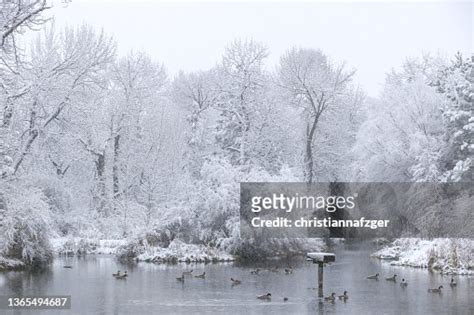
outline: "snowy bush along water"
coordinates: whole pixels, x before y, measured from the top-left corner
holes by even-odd
[[[24,184],[14,182],[5,184],[0,198],[2,199],[0,213],[1,217],[0,228],[0,268],[11,268],[16,269],[26,265],[40,265],[51,260],[53,252],[50,243],[51,232],[50,225],[52,221],[52,214],[46,197],[40,189],[32,185]]]
[[[474,254],[473,250],[474,244],[474,240],[470,239],[451,239],[441,238],[429,240],[415,239],[410,239],[398,239],[375,253],[371,256],[384,260],[388,260],[392,265],[425,268],[438,272],[448,274],[474,274]]]
[[[126,240],[118,240],[114,239],[108,240],[91,239],[75,237],[62,237],[58,238],[53,238],[51,241],[54,252],[59,255],[66,256],[73,256],[78,255],[78,256],[90,254],[100,254],[113,255],[117,254],[117,249],[121,246],[126,244]]]
[[[264,66],[269,53],[265,44],[248,39],[231,41],[214,68],[169,77],[164,66],[143,52],[132,52],[120,58],[116,55],[116,43],[110,36],[87,25],[57,29],[49,20],[49,1],[1,2],[0,83],[0,251],[2,266],[48,262],[52,255],[51,238],[64,237],[69,240],[55,249],[63,254],[101,251],[100,239],[129,240],[124,253],[131,252],[139,259],[159,259],[195,257],[227,257],[222,252],[248,257],[260,252],[271,254],[293,249],[290,241],[278,248],[273,241],[240,240],[238,229],[238,183],[244,181],[471,181],[473,168],[473,62],[457,54],[452,61],[427,56],[408,60],[400,71],[388,74],[380,99],[367,99],[354,81],[355,70],[332,60],[320,50],[308,48],[291,48],[281,58],[276,68]],[[140,242],[147,235],[155,235],[158,244],[153,250]],[[31,44],[23,36],[37,38]]]

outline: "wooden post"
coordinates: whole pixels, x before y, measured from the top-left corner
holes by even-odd
[[[313,262],[314,264],[318,264],[318,295],[319,299],[324,297],[323,288],[323,271],[324,263],[328,263],[336,261],[335,260],[335,255],[336,254],[332,253],[312,252],[314,253],[307,253],[306,259]]]
[[[323,298],[323,262],[321,261],[319,262],[318,263],[318,296],[319,298]]]

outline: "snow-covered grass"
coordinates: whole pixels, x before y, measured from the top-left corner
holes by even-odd
[[[144,251],[135,258],[138,261],[155,262],[160,263],[165,262],[228,262],[236,260],[233,256],[221,250],[203,245],[187,244],[178,240],[173,240],[166,249],[162,247],[146,246],[144,247]]]
[[[91,239],[75,237],[64,237],[62,238],[56,238],[51,240],[51,242],[54,252],[59,255],[69,255],[67,256],[90,254],[117,254],[117,248],[126,244],[126,240],[109,240]]]
[[[398,239],[384,248],[372,254],[373,257],[385,260],[391,260],[391,265],[424,268],[446,274],[474,274],[474,240],[470,239],[455,239],[439,238],[430,240],[409,238],[411,239]]]

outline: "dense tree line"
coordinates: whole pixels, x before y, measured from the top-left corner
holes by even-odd
[[[31,0],[20,2],[1,2],[0,89],[0,236],[1,255],[29,260],[50,258],[48,238],[65,235],[104,238],[118,238],[154,233],[164,242],[176,239],[216,246],[234,246],[238,237],[238,183],[242,181],[447,181],[472,180],[473,160],[473,62],[458,55],[452,63],[440,58],[425,57],[407,61],[401,71],[388,74],[380,99],[367,99],[353,81],[355,70],[332,60],[320,50],[308,48],[290,48],[272,72],[264,65],[269,52],[265,44],[248,39],[231,41],[215,67],[206,70],[169,76],[165,67],[143,52],[130,52],[127,56],[117,57],[114,39],[85,25],[58,30],[47,21],[48,2]],[[39,27],[33,44],[23,44],[19,39],[24,33],[33,34]]]

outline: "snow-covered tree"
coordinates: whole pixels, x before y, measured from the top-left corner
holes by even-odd
[[[189,124],[189,128],[187,132],[187,140],[188,148],[185,155],[186,163],[186,167],[193,177],[199,178],[200,174],[200,170],[204,162],[205,156],[209,154],[209,142],[214,142],[210,135],[209,129],[212,128],[212,119],[213,115],[208,113],[218,105],[219,97],[221,94],[217,81],[219,77],[216,68],[206,71],[194,72],[187,74],[181,71],[173,81],[171,93],[173,102],[178,106],[174,111],[184,110],[187,116],[187,121]]]
[[[452,64],[440,71],[437,79],[432,85],[436,86],[438,91],[448,99],[447,104],[443,110],[444,122],[446,126],[445,134],[447,138],[448,146],[442,153],[442,163],[445,171],[442,175],[442,180],[453,181],[472,181],[474,178],[474,57],[467,59],[463,58],[461,54],[457,54]]]
[[[315,137],[318,125],[323,118],[327,115],[327,119],[337,121],[336,117],[329,118],[339,107],[344,106],[345,102],[341,101],[341,97],[349,95],[349,86],[355,71],[347,71],[344,65],[333,65],[321,51],[310,49],[293,48],[281,57],[278,72],[279,85],[286,90],[290,97],[291,103],[302,108],[304,124],[306,125],[304,151],[305,177],[306,181],[310,183],[314,181],[314,169],[315,165],[314,150],[318,145],[315,141]]]
[[[261,106],[261,97],[265,90],[265,86],[268,79],[263,70],[263,63],[268,54],[267,48],[263,44],[250,40],[235,40],[226,48],[221,67],[220,66],[219,88],[221,92],[218,108],[220,111],[220,117],[217,123],[217,128],[216,139],[222,149],[234,165],[244,165],[248,163],[251,150],[249,147],[249,135],[254,127],[252,124],[252,119],[259,110]]]
[[[1,31],[0,46],[1,50],[11,50],[16,51],[18,48],[15,40],[15,36],[23,33],[28,30],[30,30],[45,23],[49,19],[44,17],[44,12],[52,7],[48,0],[27,0],[25,1],[2,1],[0,4],[0,27]]]
[[[12,148],[10,147],[11,135],[10,130],[14,108],[21,99],[28,91],[29,86],[21,74],[24,69],[26,60],[24,54],[25,47],[19,45],[20,36],[28,31],[32,31],[36,27],[40,26],[49,20],[44,14],[51,7],[47,0],[29,0],[27,1],[2,1],[0,4],[0,103],[2,107],[0,110],[1,115],[0,120],[0,176],[3,177],[13,174],[13,164],[11,153]]]
[[[354,151],[358,159],[353,166],[356,180],[369,181],[437,181],[442,172],[439,158],[445,145],[444,136],[442,111],[445,101],[429,83],[443,62],[434,57],[430,63],[425,57],[422,61],[416,59],[408,60],[401,72],[393,72],[388,74],[383,92],[379,100],[373,100],[368,104],[367,119],[362,125],[358,134]]]
[[[39,37],[32,50],[31,69],[24,74],[29,78],[29,91],[23,98],[24,104],[17,113],[19,132],[25,136],[19,139],[17,151],[14,158],[13,172],[17,173],[38,139],[45,136],[52,124],[61,124],[61,117],[75,104],[81,103],[84,95],[92,91],[99,85],[103,84],[104,80],[103,76],[108,66],[113,59],[115,51],[115,46],[112,40],[103,33],[97,34],[89,27],[85,25],[75,29],[67,28],[59,34],[52,28],[46,30],[43,37]]]

